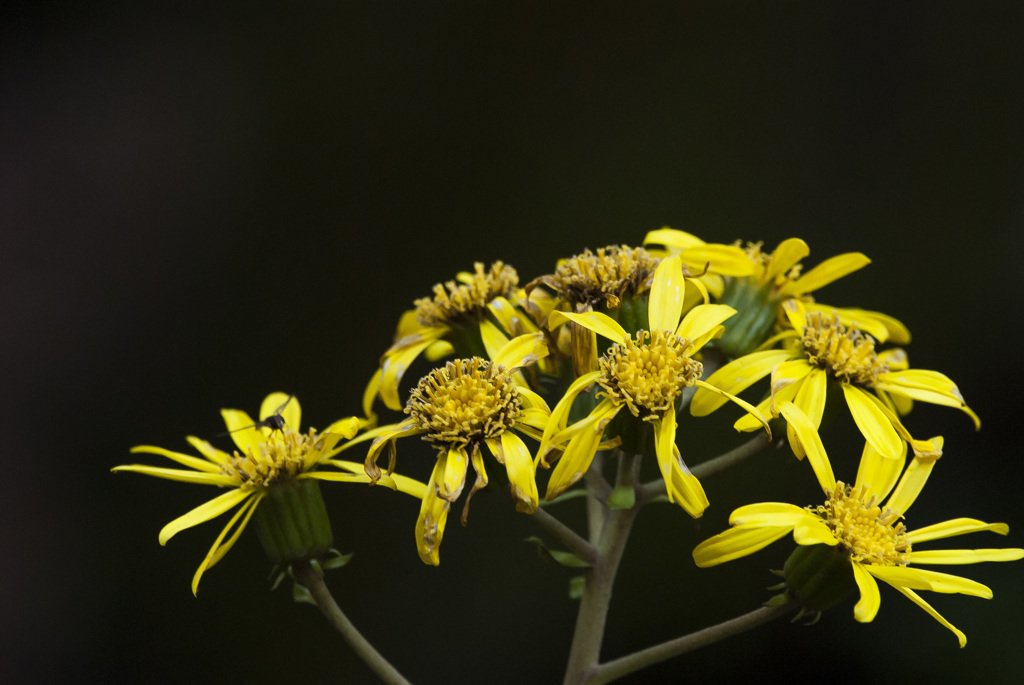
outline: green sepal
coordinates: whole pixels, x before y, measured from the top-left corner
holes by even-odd
[[[542,539],[535,536],[531,536],[523,541],[537,545],[539,555],[543,558],[554,562],[563,566],[574,568],[589,568],[591,565],[571,552],[550,549]]]
[[[296,581],[293,585],[292,598],[295,603],[303,603],[310,604],[315,606],[317,604],[309,590]]]
[[[737,358],[750,353],[768,338],[778,318],[779,301],[770,299],[771,284],[760,286],[751,278],[727,278],[721,298],[717,302],[735,308],[738,312],[725,323],[725,330],[722,336],[713,342],[714,347],[720,350],[729,358]]]
[[[330,549],[333,539],[330,524],[318,482],[313,479],[292,479],[266,487],[266,493],[256,510],[253,519],[259,538],[266,554],[274,563],[284,565],[320,558]]]
[[[635,488],[631,485],[617,485],[612,491],[607,499],[608,506],[612,509],[621,509],[628,510],[634,508],[636,501],[636,493]]]
[[[783,570],[789,594],[807,610],[820,612],[833,606],[857,589],[849,556],[844,550],[824,544],[808,545],[798,545],[786,562]]]

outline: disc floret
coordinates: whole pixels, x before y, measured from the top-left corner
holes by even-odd
[[[599,359],[600,376],[597,381],[611,400],[619,406],[625,405],[634,416],[650,421],[658,419],[671,410],[676,399],[684,388],[691,386],[702,375],[703,365],[688,356],[693,346],[689,340],[667,331],[638,331],[634,338],[626,338],[623,342],[612,345],[604,356]]]
[[[872,387],[880,375],[888,372],[888,365],[880,360],[876,352],[874,339],[855,328],[848,328],[840,323],[838,313],[826,318],[821,312],[807,313],[801,341],[804,352],[811,364],[825,370],[837,380],[863,386]]]
[[[305,435],[287,428],[274,433],[260,444],[247,446],[244,454],[236,450],[226,458],[220,469],[224,475],[237,479],[240,489],[247,490],[262,488],[291,479],[307,469],[307,456],[312,452],[323,450],[323,440],[312,427]]]
[[[433,287],[434,298],[421,298],[414,302],[418,322],[424,327],[441,327],[456,323],[468,316],[479,317],[491,301],[497,297],[511,298],[520,280],[514,268],[505,264],[501,261],[495,261],[486,272],[482,262],[474,262],[474,273],[469,275],[463,282],[449,281],[443,285],[439,283]]]
[[[878,499],[864,487],[850,488],[841,482],[837,482],[826,503],[817,507],[816,511],[832,531],[840,547],[848,553],[853,561],[878,566],[904,566],[908,565],[911,545],[900,517],[888,507],[880,506]]]

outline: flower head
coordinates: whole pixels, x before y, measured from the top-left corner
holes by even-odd
[[[484,446],[506,470],[512,495],[520,512],[532,513],[537,509],[538,499],[533,462],[528,448],[516,432],[537,436],[551,413],[543,399],[518,381],[516,370],[536,361],[548,353],[541,333],[517,336],[494,354],[492,360],[480,358],[456,359],[424,376],[412,391],[405,407],[408,418],[399,423],[378,428],[365,462],[365,471],[373,481],[384,476],[376,462],[385,448],[389,450],[389,471],[394,468],[396,439],[419,434],[438,449],[438,457],[429,483],[422,496],[421,510],[416,526],[416,545],[421,558],[426,564],[439,564],[439,550],[450,506],[461,494],[466,482],[469,463],[473,466],[477,478],[463,508],[462,523],[466,524],[471,496],[489,483],[482,454]]]
[[[848,568],[861,596],[854,609],[856,621],[871,622],[881,605],[877,579],[891,585],[956,634],[962,648],[967,638],[933,609],[915,590],[955,593],[991,598],[992,590],[981,584],[962,577],[911,567],[922,564],[964,564],[988,561],[1010,561],[1024,558],[1024,549],[995,549],[918,551],[914,546],[933,540],[986,530],[1005,535],[1009,529],[1004,523],[990,524],[972,519],[960,518],[909,531],[901,520],[921,491],[933,467],[942,454],[943,438],[914,442],[914,456],[900,478],[903,461],[881,455],[868,444],[864,451],[857,477],[852,487],[836,479],[815,427],[798,406],[789,401],[781,406],[781,412],[794,428],[827,500],[820,506],[803,508],[783,503],[764,503],[745,506],[734,511],[729,520],[732,528],[701,543],[692,551],[696,564],[702,567],[712,566],[753,553],[789,533],[799,545],[822,551],[832,563],[839,559]],[[805,564],[798,574],[791,569],[786,571],[789,593],[818,611],[827,607],[814,603],[813,593],[803,581],[808,571]]]
[[[575,313],[555,311],[549,315],[549,327],[568,320],[607,338],[613,343],[598,361],[598,369],[577,378],[553,410],[551,421],[545,429],[537,457],[546,467],[548,452],[561,448],[562,454],[548,484],[546,499],[553,499],[577,482],[590,466],[606,427],[624,409],[653,428],[658,462],[665,480],[669,498],[695,517],[703,514],[707,501],[700,483],[685,466],[675,445],[676,425],[676,403],[684,389],[691,386],[706,387],[754,413],[755,409],[746,402],[706,384],[701,380],[702,366],[694,357],[707,342],[722,333],[721,323],[734,314],[733,308],[721,305],[700,304],[683,315],[686,275],[677,256],[662,260],[656,271],[650,292],[647,315],[649,329],[631,334],[612,318],[600,312]],[[567,427],[569,410],[577,397],[595,382],[602,388],[604,397],[585,418]]]
[[[371,379],[364,394],[364,411],[368,417],[376,418],[372,405],[378,394],[388,408],[399,410],[402,406],[399,396],[399,384],[410,364],[422,354],[433,361],[454,352],[466,355],[481,355],[497,344],[494,340],[537,331],[537,326],[523,310],[527,306],[516,269],[497,260],[486,270],[483,263],[474,263],[474,273],[463,272],[454,280],[434,285],[434,297],[416,299],[414,308],[400,318],[394,342],[381,358],[381,366]],[[539,311],[538,305],[534,304],[530,308]]]
[[[174,480],[228,488],[226,492],[170,522],[160,531],[159,540],[162,546],[179,532],[238,508],[218,537],[194,575],[192,589],[195,594],[203,572],[218,562],[233,546],[262,502],[306,480],[322,480],[369,483],[370,479],[361,472],[361,465],[331,459],[335,446],[341,440],[350,438],[359,430],[360,418],[352,417],[335,422],[320,432],[310,427],[306,432],[300,432],[301,409],[297,399],[283,393],[271,393],[262,402],[259,421],[254,421],[243,410],[225,409],[221,412],[236,449],[231,452],[222,451],[206,441],[193,436],[185,438],[203,458],[148,445],[136,446],[130,452],[163,456],[188,468],[184,469],[156,467],[135,464],[115,467],[113,471],[128,471]],[[306,552],[309,558],[327,551],[330,545],[330,524],[324,519],[309,528],[320,527]],[[387,480],[388,486],[417,495],[423,486],[401,476]],[[317,469],[324,464],[331,464],[351,472],[341,473]],[[300,498],[320,498],[318,489],[314,494],[298,494]]]
[[[798,300],[788,300],[783,306],[790,328],[776,338],[784,347],[757,352],[725,365],[709,378],[708,382],[730,392],[738,392],[771,373],[771,395],[757,409],[775,415],[782,402],[794,401],[816,428],[820,425],[830,384],[838,385],[859,429],[874,450],[895,458],[905,450],[904,441],[912,439],[898,417],[909,412],[914,399],[961,409],[980,427],[978,416],[967,406],[954,382],[937,371],[908,369],[907,354],[900,347],[878,352],[873,337],[864,334],[855,326],[845,325],[838,314],[827,315],[819,310],[809,310]],[[698,392],[691,405],[691,412],[699,416],[722,404],[718,397]],[[756,430],[758,425],[743,417],[735,424],[738,430]],[[790,441],[799,457],[803,455],[790,427]]]

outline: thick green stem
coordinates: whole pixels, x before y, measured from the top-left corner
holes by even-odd
[[[587,563],[593,563],[597,555],[597,549],[581,537],[566,525],[543,509],[538,508],[533,515],[534,519],[550,533],[556,537],[568,550]]]
[[[308,589],[321,612],[355,652],[383,682],[389,685],[410,685],[409,681],[402,676],[362,635],[340,609],[324,582],[322,574],[307,562],[303,562],[293,565],[293,572],[298,581]]]
[[[799,606],[796,602],[791,602],[775,607],[762,607],[744,615],[661,644],[656,645],[598,666],[588,673],[586,679],[580,681],[592,685],[606,683],[654,664],[704,647],[719,641],[747,631],[793,610]]]
[[[618,509],[609,511],[598,541],[596,559],[585,575],[585,585],[581,599],[564,682],[568,685],[578,685],[587,682],[589,672],[597,666],[615,577],[624,552],[631,528],[639,509],[639,504],[629,509]],[[640,457],[619,453],[619,474],[617,485],[634,485]]]

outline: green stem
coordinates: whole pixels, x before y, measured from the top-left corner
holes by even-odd
[[[324,582],[322,574],[306,561],[293,565],[293,572],[298,581],[309,590],[321,612],[355,652],[383,682],[389,685],[410,685],[409,681],[404,678],[391,663],[386,660],[362,635],[340,609]]]
[[[533,514],[534,519],[543,527],[560,541],[570,551],[582,560],[592,564],[597,557],[597,549],[559,520],[543,509],[539,508]]]
[[[744,615],[704,629],[634,653],[598,666],[588,673],[586,679],[581,681],[591,685],[599,685],[629,674],[659,662],[696,650],[757,627],[797,608],[799,603],[789,602],[776,607],[762,607]]]
[[[632,525],[639,510],[639,505],[635,505],[630,509],[616,509],[607,513],[607,522],[602,528],[597,545],[597,555],[592,566],[586,571],[584,590],[581,599],[565,677],[565,685],[578,685],[587,682],[589,672],[597,666],[615,577],[622,558]],[[617,485],[634,485],[640,457],[620,453]]]

